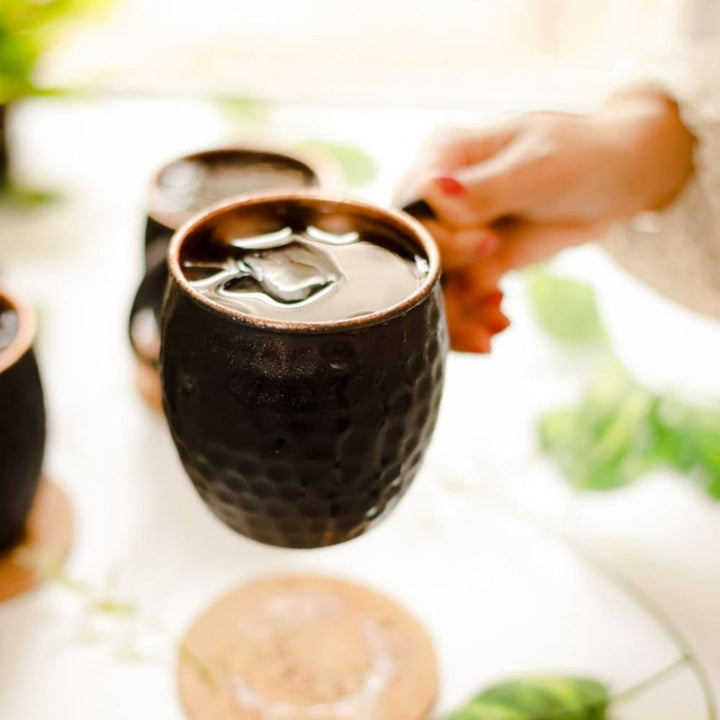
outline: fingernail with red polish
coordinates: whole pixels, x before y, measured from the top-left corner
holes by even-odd
[[[456,197],[465,193],[466,189],[463,184],[453,177],[447,176],[441,176],[436,178],[436,182],[443,194],[449,197]]]

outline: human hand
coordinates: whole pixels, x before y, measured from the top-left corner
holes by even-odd
[[[510,220],[498,222],[493,231],[498,238],[496,249],[485,254],[484,258],[465,265],[453,265],[454,269],[445,272],[443,285],[446,314],[451,346],[454,350],[462,352],[487,353],[491,351],[492,337],[509,327],[510,321],[501,309],[503,294],[500,288],[500,279],[510,269],[537,262],[564,248],[593,240],[600,234],[599,225],[538,225]]]
[[[692,172],[693,137],[681,122],[675,102],[657,93],[641,91],[614,99],[603,111],[590,115],[535,113],[486,129],[445,129],[430,142],[400,197],[422,196],[432,207],[438,219],[425,222],[438,243],[446,272],[446,303],[452,346],[458,350],[488,352],[491,337],[509,324],[497,305],[500,278],[508,271],[544,259],[565,248],[601,237],[612,222],[629,217],[640,210],[660,209],[675,197]]]

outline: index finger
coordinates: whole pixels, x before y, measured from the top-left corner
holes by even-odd
[[[480,163],[504,149],[512,140],[518,131],[514,123],[507,122],[485,127],[455,126],[445,126],[435,130],[423,144],[414,163],[401,179],[394,194],[395,201],[402,201],[418,196],[431,178],[439,174],[450,173],[465,167]]]

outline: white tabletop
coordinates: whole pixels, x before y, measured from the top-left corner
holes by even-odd
[[[441,416],[426,466],[400,509],[377,530],[347,545],[313,552],[293,552],[260,546],[233,534],[212,517],[195,494],[178,461],[163,420],[146,407],[135,392],[132,359],[125,336],[126,315],[141,268],[144,183],[155,165],[177,154],[258,135],[289,142],[322,137],[344,139],[367,148],[381,163],[379,181],[354,193],[383,203],[435,116],[335,108],[295,108],[276,113],[272,127],[231,127],[211,106],[193,103],[118,100],[64,105],[38,100],[18,112],[19,160],[29,182],[63,191],[63,201],[25,214],[3,211],[0,238],[0,265],[5,279],[34,299],[42,317],[38,347],[49,415],[46,472],[68,492],[75,512],[76,538],[67,573],[138,608],[133,618],[93,616],[79,595],[55,584],[0,606],[0,717],[4,720],[182,718],[174,687],[174,640],[204,605],[242,580],[277,571],[318,571],[363,580],[397,597],[427,624],[437,644],[443,677],[440,709],[447,710],[481,685],[516,672],[587,672],[607,678],[619,690],[673,660],[673,645],[632,601],[548,536],[515,515],[539,518],[550,527],[586,543],[624,573],[673,618],[716,683],[720,683],[719,571],[720,509],[684,479],[660,472],[629,488],[606,494],[573,494],[553,468],[537,457],[534,430],[540,411],[573,400],[587,376],[581,363],[554,347],[533,324],[519,278],[508,281],[508,311],[514,323],[487,358],[451,356]],[[617,718],[704,718],[702,702],[689,672],[682,672],[665,686],[617,709]],[[567,264],[583,276],[596,272],[597,250],[576,250]],[[637,290],[605,264],[600,277],[620,294]]]

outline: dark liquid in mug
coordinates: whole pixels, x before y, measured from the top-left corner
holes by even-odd
[[[19,318],[17,313],[6,303],[0,298],[0,352],[11,345],[17,335],[19,324]]]
[[[210,152],[177,160],[164,168],[157,178],[152,189],[149,206],[150,214],[164,218],[169,225],[176,228],[201,210],[215,203],[236,195],[280,187],[290,190],[312,187],[316,184],[316,176],[307,166],[287,156],[279,156],[275,159],[272,153],[228,150]]]
[[[196,291],[229,309],[265,318],[297,322],[329,322],[365,316],[392,307],[409,297],[420,287],[428,272],[427,259],[399,235],[394,235],[386,226],[382,232],[372,227],[342,227],[342,219],[314,218],[296,218],[276,229],[250,234],[251,226],[228,228],[191,247],[183,256],[181,262],[185,277]]]

